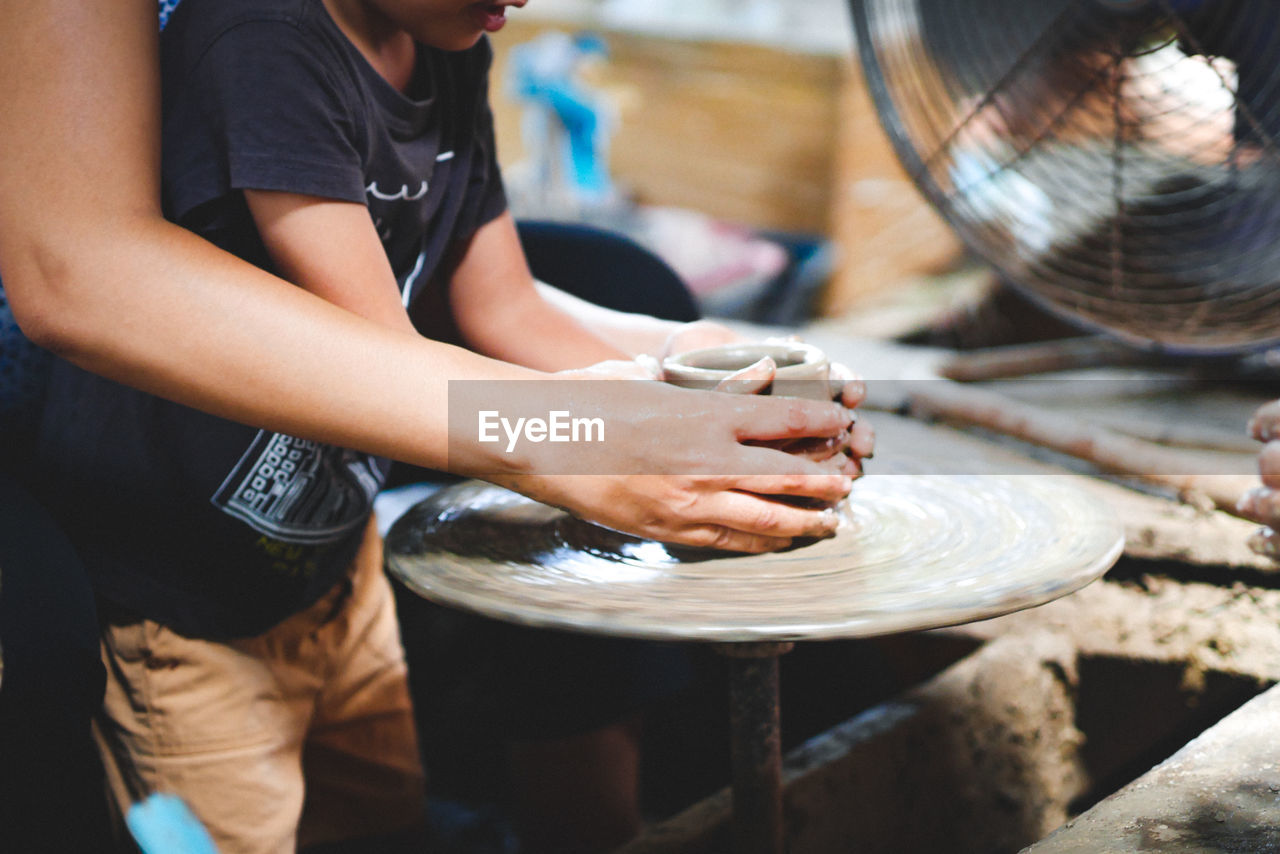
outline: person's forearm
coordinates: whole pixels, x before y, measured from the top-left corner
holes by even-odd
[[[456,348],[381,327],[331,305],[215,249],[197,237],[164,222],[141,217],[80,243],[76,251],[49,249],[57,258],[57,272],[42,270],[25,253],[7,252],[0,267],[20,322],[35,332],[36,340],[90,370],[196,408],[252,424],[439,468],[447,463],[447,378],[527,378],[534,374]],[[469,464],[457,458],[451,465],[465,471]]]
[[[669,336],[681,328],[682,324],[645,315],[615,311],[583,300],[545,283],[537,282],[536,286],[543,299],[550,305],[584,325],[594,330],[602,337],[632,357],[643,354],[659,357]]]
[[[509,299],[486,315],[482,323],[472,323],[468,342],[479,351],[496,358],[545,371],[558,371],[584,367],[606,360],[629,359],[636,354],[611,336],[611,329],[597,329],[580,317],[544,299],[540,293],[531,288],[518,299]]]
[[[482,226],[465,242],[449,282],[449,297],[453,318],[469,347],[495,358],[548,372],[585,367],[605,360],[628,359],[634,354],[620,347],[607,334],[599,334],[585,323],[545,300],[536,288],[523,252],[512,216],[507,211]]]

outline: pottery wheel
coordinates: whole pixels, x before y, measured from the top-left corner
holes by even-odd
[[[466,482],[443,489],[411,509],[394,524],[386,540],[389,570],[419,594],[440,603],[523,624],[638,638],[738,642],[869,636],[959,624],[1042,604],[1082,587],[1104,573],[1121,554],[1124,533],[1107,508],[1072,484],[1070,476],[926,475],[864,476],[841,506],[838,534],[779,552],[751,556],[676,547],[632,537],[576,519],[569,514],[484,482]]]

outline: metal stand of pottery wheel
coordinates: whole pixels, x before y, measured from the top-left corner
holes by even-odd
[[[873,475],[862,479],[841,507],[842,521],[837,536],[786,551],[756,556],[685,550],[612,532],[489,484],[471,481],[442,489],[407,512],[391,527],[386,540],[387,569],[418,594],[443,604],[524,625],[622,637],[711,643],[729,659],[734,849],[737,854],[782,854],[786,847],[782,797],[778,660],[797,640],[866,637],[960,624],[1039,605],[1079,589],[1103,574],[1122,553],[1123,533],[1112,514],[1062,476],[932,475]]]
[[[781,854],[784,850],[784,828],[782,802],[781,747],[779,685],[779,657],[794,648],[794,642],[766,643],[717,644],[716,651],[730,660],[729,687],[732,778],[732,812],[734,851],[738,854]]]

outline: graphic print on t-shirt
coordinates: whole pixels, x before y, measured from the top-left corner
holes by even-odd
[[[366,194],[372,198],[384,201],[394,201],[401,200],[410,202],[419,200],[427,194],[429,187],[427,180],[423,180],[417,188],[411,192],[408,184],[402,184],[399,189],[389,192],[379,188],[377,181],[371,182],[366,188]]]
[[[242,520],[257,531],[286,542],[303,544],[329,542],[365,523],[370,505],[383,480],[377,457],[282,434],[261,431],[212,498],[214,506]]]

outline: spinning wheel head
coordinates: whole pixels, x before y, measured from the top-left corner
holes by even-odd
[[[836,536],[779,552],[752,556],[672,547],[601,528],[492,485],[472,481],[444,489],[411,510],[392,527],[387,539],[388,568],[417,593],[440,602],[517,623],[631,637],[736,642],[867,636],[956,624],[1038,605],[1073,591],[1100,576],[1120,555],[1124,533],[1107,510],[1072,485],[1070,477],[971,475],[873,475],[861,479],[840,509],[843,518]]]

